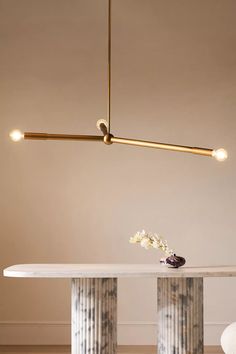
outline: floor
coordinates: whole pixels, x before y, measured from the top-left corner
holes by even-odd
[[[3,354],[40,354],[70,354],[70,346],[0,346],[0,353]],[[156,354],[156,346],[120,346],[118,349],[118,354]],[[205,347],[205,354],[224,354],[220,347],[213,346],[211,347]]]

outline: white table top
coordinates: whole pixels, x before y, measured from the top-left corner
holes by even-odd
[[[105,278],[136,277],[176,277],[180,278],[193,277],[236,277],[236,266],[221,266],[199,267],[182,267],[178,269],[170,268],[166,266],[157,264],[22,264],[20,265],[14,265],[5,269],[4,272],[4,276],[9,277],[36,278]]]

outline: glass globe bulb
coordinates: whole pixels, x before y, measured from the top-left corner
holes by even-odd
[[[227,151],[225,149],[221,148],[220,148],[216,150],[213,150],[213,152],[212,156],[215,157],[216,160],[219,161],[225,161],[227,159],[228,155]]]
[[[17,142],[24,138],[24,134],[19,130],[13,130],[9,135],[12,141]]]

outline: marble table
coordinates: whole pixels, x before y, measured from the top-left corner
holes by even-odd
[[[117,278],[126,277],[151,277],[157,279],[157,346],[158,354],[203,354],[203,277],[231,277],[236,276],[236,266],[198,267],[184,267],[177,269],[169,268],[155,264],[23,264],[9,267],[4,270],[4,276],[9,277],[38,278],[70,278],[72,282],[72,327],[71,331],[72,347],[72,354],[115,354],[117,350]]]

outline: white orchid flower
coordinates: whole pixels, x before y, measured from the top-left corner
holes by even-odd
[[[140,245],[146,249],[152,248],[161,250],[166,254],[169,256],[174,254],[173,250],[169,249],[167,241],[162,239],[163,238],[155,233],[154,234],[146,232],[145,230],[140,231],[142,232],[137,232],[134,236],[130,237],[129,243],[140,243]]]
[[[148,237],[144,237],[141,241],[141,243],[140,243],[142,247],[146,248],[144,249],[149,249],[151,247],[151,243],[149,238]]]

